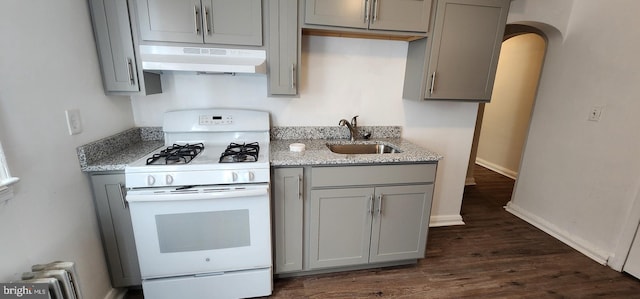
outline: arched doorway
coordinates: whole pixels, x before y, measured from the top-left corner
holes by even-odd
[[[487,104],[480,103],[467,175],[466,184],[471,185],[475,184],[473,169],[476,163],[489,169],[515,179],[517,176],[531,117],[532,110],[546,49],[547,42],[544,33],[534,27],[523,25],[507,25],[500,56],[491,102]]]

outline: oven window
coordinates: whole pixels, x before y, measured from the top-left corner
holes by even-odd
[[[189,213],[156,215],[155,217],[159,242],[160,253],[186,252],[190,251],[209,250],[250,246],[250,233],[249,210],[235,210]]]

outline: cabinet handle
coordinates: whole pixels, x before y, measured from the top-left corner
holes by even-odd
[[[121,202],[122,202],[123,209],[128,209],[128,205],[125,199],[125,194],[124,190],[125,186],[123,184],[119,183],[118,185],[120,193]]]
[[[373,200],[374,196],[372,195],[370,195],[369,198],[369,206],[368,213],[369,213],[373,216],[374,209],[373,208]]]
[[[372,0],[374,1],[373,6],[373,14],[372,23],[378,20],[377,19],[377,18],[379,6],[379,0]]]
[[[293,64],[291,66],[291,89],[295,89],[297,84],[296,79],[296,66],[297,65]]]
[[[303,181],[301,176],[299,174],[298,179],[298,187],[299,199],[302,200],[303,200],[302,183]]]
[[[382,215],[382,203],[383,195],[379,195],[378,198],[378,206],[377,211],[378,215]]]
[[[369,21],[369,0],[365,0],[364,3],[364,23],[368,23]]]
[[[135,85],[135,78],[134,73],[133,62],[131,58],[127,58],[127,63],[130,85]]]
[[[198,8],[198,6],[194,6],[194,11],[195,27],[196,35],[198,35],[199,37],[201,30],[201,25],[200,20],[201,22],[200,16],[200,12]]]
[[[205,22],[207,33],[207,35],[210,35],[212,31],[212,25],[210,21],[210,15],[209,8],[205,7]]]
[[[430,90],[430,94],[433,94],[434,90],[435,79],[436,77],[436,72],[433,72],[432,76],[431,77],[431,83]]]

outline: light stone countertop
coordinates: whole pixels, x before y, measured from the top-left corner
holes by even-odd
[[[292,139],[272,140],[270,144],[270,158],[272,166],[327,165],[366,164],[409,163],[422,163],[437,162],[443,158],[441,155],[414,144],[401,138],[376,138],[369,140],[357,140],[352,142],[346,139]],[[371,154],[339,154],[331,152],[326,144],[352,144],[350,143],[365,144],[375,143],[390,145],[399,149],[401,153]],[[305,144],[305,151],[301,152],[293,152],[289,150],[289,145],[293,143],[301,143]]]
[[[80,146],[76,149],[81,170],[84,172],[98,172],[119,171],[124,172],[126,165],[163,146],[164,144],[161,127],[141,127],[139,128],[133,128],[111,136]]]
[[[351,143],[348,139],[348,130],[343,127],[274,127],[271,132],[270,153],[271,166],[324,165],[355,164],[388,163],[423,163],[436,162],[442,159],[441,155],[407,141],[401,138],[401,128],[396,126],[376,127],[362,127],[358,129],[363,133],[372,133],[373,137],[369,140],[358,140],[354,143],[380,143],[394,146],[400,149],[402,153],[382,154],[339,154],[331,152],[326,145],[327,143],[338,144]],[[126,165],[163,146],[163,133],[161,127],[133,128],[103,139],[78,147],[77,152],[81,170],[85,172],[97,172],[124,171]],[[288,151],[290,143],[302,143],[306,145],[306,150],[300,153]]]

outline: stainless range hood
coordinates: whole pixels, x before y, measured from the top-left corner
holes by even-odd
[[[266,50],[260,50],[212,48],[188,47],[163,46],[140,45],[140,54],[143,70],[156,71],[183,71],[213,73],[266,73]]]

